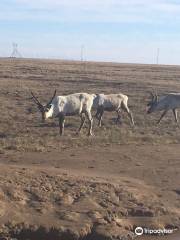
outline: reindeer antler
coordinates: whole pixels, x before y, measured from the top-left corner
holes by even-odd
[[[37,105],[41,107],[43,106],[40,102],[37,97],[36,98],[32,91],[31,92],[32,98]]]
[[[55,90],[52,98],[51,99],[46,105],[47,106],[51,104],[53,100],[56,95],[56,90]]]

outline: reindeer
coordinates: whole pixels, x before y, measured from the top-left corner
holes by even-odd
[[[126,95],[119,93],[117,94],[111,94],[107,95],[103,94],[97,94],[95,98],[94,99],[93,108],[97,110],[95,117],[99,120],[98,125],[100,128],[102,123],[102,118],[104,111],[108,111],[110,112],[114,111],[117,113],[117,117],[116,122],[117,123],[121,121],[121,109],[125,111],[128,115],[133,126],[134,124],[133,116],[132,114],[128,107],[128,98]]]
[[[166,114],[169,110],[172,110],[175,120],[175,122],[178,122],[177,115],[177,108],[180,108],[180,93],[169,93],[158,98],[157,94],[150,93],[151,95],[151,99],[149,103],[147,105],[148,108],[147,113],[149,114],[153,112],[162,111],[164,111],[157,122],[158,125],[160,123],[162,119]]]
[[[59,130],[61,136],[64,132],[65,115],[66,116],[68,116],[79,115],[81,119],[81,123],[78,132],[79,134],[85,122],[86,117],[88,120],[89,124],[88,135],[92,135],[92,127],[93,121],[91,113],[91,109],[93,104],[94,95],[89,94],[85,93],[76,93],[64,96],[56,96],[56,89],[55,91],[52,98],[51,99],[46,105],[42,105],[36,96],[31,91],[32,99],[33,99],[42,115],[42,121],[44,122],[46,119],[51,118],[59,118]]]

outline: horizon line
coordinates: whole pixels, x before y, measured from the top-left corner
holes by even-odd
[[[17,60],[36,60],[49,61],[47,60],[54,61],[60,61],[71,62],[88,63],[99,63],[112,64],[133,65],[145,65],[162,66],[175,66],[180,67],[180,64],[171,64],[155,63],[151,63],[133,62],[126,62],[110,61],[106,60],[102,61],[94,60],[89,60],[71,59],[60,58],[46,57],[13,57],[4,57],[0,56],[0,59]]]

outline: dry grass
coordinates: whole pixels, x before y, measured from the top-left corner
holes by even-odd
[[[163,121],[159,127],[155,124],[160,114],[155,114],[148,116],[145,114],[146,103],[148,99],[148,91],[155,89],[160,93],[172,91],[180,91],[180,86],[179,82],[180,76],[180,67],[172,66],[140,65],[125,64],[68,62],[62,61],[28,60],[0,59],[0,95],[1,107],[0,130],[0,154],[10,150],[21,151],[50,151],[54,149],[59,150],[73,146],[86,146],[114,144],[150,144],[161,143],[165,144],[176,143],[180,143],[180,126],[175,123],[171,112]],[[102,92],[107,93],[123,92],[129,96],[129,105],[133,112],[136,124],[135,127],[131,127],[126,114],[123,115],[124,122],[122,126],[118,126],[114,124],[115,113],[111,114],[105,114],[104,121],[104,125],[100,130],[97,126],[97,121],[94,126],[95,137],[86,137],[86,130],[85,128],[80,136],[76,136],[75,132],[80,122],[78,117],[68,118],[66,122],[65,136],[60,137],[58,133],[58,126],[56,120],[51,120],[44,124],[40,123],[40,116],[30,97],[30,90],[32,90],[45,102],[50,98],[53,92],[56,88],[59,95],[82,91],[96,93]]]

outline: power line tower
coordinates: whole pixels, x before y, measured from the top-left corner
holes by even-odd
[[[13,49],[11,54],[10,57],[13,58],[22,58],[22,56],[20,52],[18,50],[18,44],[17,43],[13,43],[12,45]]]

